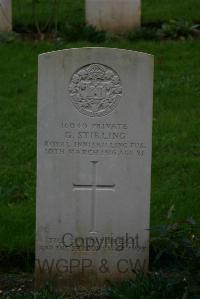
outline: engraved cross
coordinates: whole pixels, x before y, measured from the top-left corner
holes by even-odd
[[[115,184],[105,185],[107,184],[101,184],[103,185],[97,184],[97,169],[96,164],[97,166],[98,161],[90,161],[92,164],[92,183],[90,184],[73,184],[73,191],[86,190],[91,190],[91,200],[92,198],[91,207],[91,229],[90,233],[95,232],[96,213],[96,191],[115,191]]]

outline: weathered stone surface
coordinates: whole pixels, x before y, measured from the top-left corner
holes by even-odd
[[[12,9],[11,0],[0,0],[0,31],[12,31]]]
[[[104,283],[106,279],[126,279],[132,275],[132,269],[147,269],[148,265],[149,242],[149,218],[151,163],[152,107],[153,79],[153,56],[142,53],[124,50],[104,48],[84,48],[65,50],[39,55],[38,121],[37,193],[37,228],[36,251],[36,270],[37,286],[41,285],[50,278],[56,279],[60,287],[70,283],[89,286]]]
[[[141,0],[86,0],[86,20],[88,24],[100,29],[117,33],[128,31],[130,31],[140,26],[141,18]]]

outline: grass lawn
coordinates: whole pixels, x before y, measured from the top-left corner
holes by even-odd
[[[142,20],[143,24],[148,23],[164,21],[172,19],[185,18],[196,22],[200,22],[200,1],[198,0],[142,0]],[[85,0],[59,0],[58,13],[59,18],[59,22],[63,24],[67,22],[72,23],[76,23],[83,22],[85,14]],[[13,0],[13,8],[14,26],[22,26],[28,24],[32,24],[34,19],[32,11],[32,0]],[[42,20],[43,24],[47,21],[52,14],[52,10],[55,14],[55,9],[52,4],[55,0],[38,0],[36,6],[36,13],[39,20]]]
[[[142,19],[143,23],[164,21],[172,19],[183,18],[199,22],[200,20],[200,1],[198,0],[141,0],[142,4]]]
[[[184,218],[192,216],[198,220],[200,215],[200,186],[199,182],[200,164],[199,154],[200,146],[199,136],[200,120],[200,74],[199,61],[200,41],[174,42],[147,42],[143,41],[132,43],[125,40],[120,42],[100,44],[99,46],[116,47],[142,51],[155,54],[155,86],[154,109],[153,146],[152,189],[151,220],[153,225],[164,221],[167,210],[174,204],[177,218]],[[34,251],[35,221],[35,193],[36,149],[36,123],[37,57],[39,53],[64,48],[87,46],[97,46],[87,42],[81,42],[59,46],[53,43],[44,42],[40,43],[32,42],[14,42],[9,44],[0,44],[0,155],[1,159],[0,176],[0,250],[10,251],[14,250],[22,251],[27,250]]]

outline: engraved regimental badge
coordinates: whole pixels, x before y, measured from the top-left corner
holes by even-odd
[[[118,105],[122,96],[122,90],[121,81],[119,75],[111,68],[101,64],[92,64],[85,66],[75,72],[73,75],[69,85],[69,91],[73,104],[79,112],[85,115],[92,117],[99,117],[104,116],[112,112]]]

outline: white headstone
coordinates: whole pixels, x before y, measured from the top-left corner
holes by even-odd
[[[105,48],[83,48],[65,50],[39,55],[38,127],[37,186],[37,229],[36,252],[36,278],[38,286],[42,285],[46,280],[55,279],[60,287],[71,284],[98,285],[109,279],[114,280],[132,278],[132,269],[145,271],[148,267],[149,241],[149,222],[151,163],[152,115],[153,73],[153,57],[147,54],[125,50]]]
[[[130,31],[140,26],[141,18],[141,0],[86,0],[86,20],[87,24],[91,25],[99,29],[103,29],[104,30],[118,33],[123,32]]]
[[[11,0],[0,0],[0,31],[12,31],[12,9]]]

